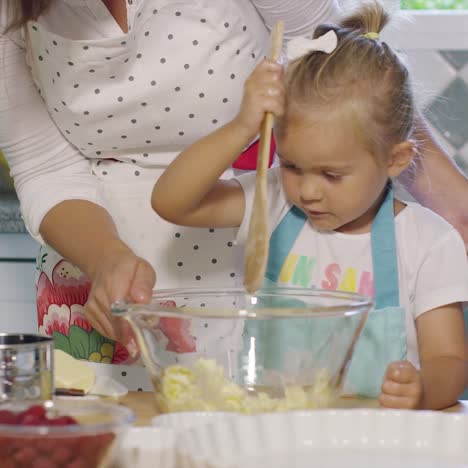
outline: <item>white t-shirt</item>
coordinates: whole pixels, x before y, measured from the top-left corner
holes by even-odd
[[[154,167],[162,171],[184,147],[231,119],[236,113],[241,99],[243,82],[268,49],[268,31],[277,19],[285,20],[285,38],[312,33],[318,23],[330,20],[338,11],[337,0],[183,0],[175,2],[164,0],[135,0],[126,2],[129,32],[124,34],[101,0],[56,0],[37,22],[29,25],[29,38],[21,31],[5,33],[5,28],[12,18],[6,0],[0,1],[0,147],[8,160],[28,230],[36,237],[43,217],[56,204],[69,199],[85,199],[108,208],[99,191],[99,180],[138,183],[144,179],[155,181]]]
[[[425,312],[451,303],[468,301],[468,264],[464,244],[460,235],[453,227],[432,211],[415,203],[407,203],[407,207],[396,216],[395,221],[399,277],[400,305],[406,309],[406,320],[408,359],[418,366],[418,355],[415,325],[415,319]],[[358,234],[346,234],[334,231],[320,233],[307,222],[297,238],[283,266],[279,279],[279,284],[300,287],[309,287],[356,292],[369,296],[373,295],[373,272],[370,233]],[[292,206],[286,199],[281,183],[279,167],[268,172],[269,221],[271,233]],[[245,193],[246,207],[244,218],[237,235],[237,243],[242,245],[246,241],[252,208],[255,185],[255,174],[246,174],[237,178]]]

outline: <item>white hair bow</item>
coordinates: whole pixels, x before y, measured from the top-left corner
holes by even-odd
[[[320,51],[329,54],[333,52],[336,48],[338,43],[338,39],[335,31],[331,30],[316,39],[311,39],[304,37],[297,37],[292,39],[287,43],[286,50],[286,57],[288,61],[295,60],[313,51]]]

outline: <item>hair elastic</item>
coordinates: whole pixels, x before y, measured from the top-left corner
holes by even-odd
[[[369,39],[376,40],[378,40],[380,37],[379,33],[375,32],[369,32],[365,34],[362,34],[362,37]]]

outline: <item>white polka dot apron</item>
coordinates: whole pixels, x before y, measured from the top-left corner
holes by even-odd
[[[260,17],[248,0],[189,0],[176,2],[165,0],[128,0],[129,31],[125,35],[118,29],[105,38],[71,39],[48,29],[46,21],[34,22],[28,26],[29,61],[35,81],[58,128],[91,162],[91,169],[98,181],[98,191],[104,205],[111,215],[123,240],[138,254],[152,263],[158,275],[157,288],[200,286],[231,286],[239,284],[242,267],[239,261],[242,257],[233,242],[234,229],[194,229],[174,226],[160,219],[151,209],[150,196],[153,185],[168,163],[187,145],[231,119],[237,111],[241,99],[243,82],[267,48],[268,35]],[[37,298],[40,331],[55,336],[57,346],[78,358],[101,362],[100,371],[121,380],[131,389],[150,389],[150,381],[140,366],[125,366],[129,355],[122,346],[101,336],[86,323],[82,312],[90,287],[88,279],[74,266],[62,258],[48,246],[43,246],[38,259]],[[89,9],[98,20],[108,24],[113,21],[102,2],[95,0],[61,0]]]

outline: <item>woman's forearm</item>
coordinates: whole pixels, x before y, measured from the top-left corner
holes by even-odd
[[[468,383],[468,364],[465,360],[455,357],[441,357],[431,359],[425,362],[421,362],[421,374],[423,389],[421,408],[436,410],[446,408],[454,404],[463,392]]]
[[[422,203],[426,201],[430,203],[439,197],[452,192],[451,182],[453,181],[468,193],[468,180],[461,172],[444,151],[434,138],[425,122],[420,118],[418,120],[416,136],[419,155],[414,158],[415,166],[403,174],[402,181],[406,189]]]
[[[112,219],[105,209],[93,203],[82,200],[69,200],[60,203],[49,211],[44,218],[40,227],[40,233],[46,242],[66,259],[77,266],[92,279],[99,263],[104,257],[130,250],[120,239]]]
[[[416,136],[418,140],[419,155],[415,159],[415,166],[406,171],[400,178],[407,191],[419,202],[433,210],[457,228],[468,246],[468,210],[466,209],[468,197],[468,180],[433,138],[427,125],[420,119]]]

